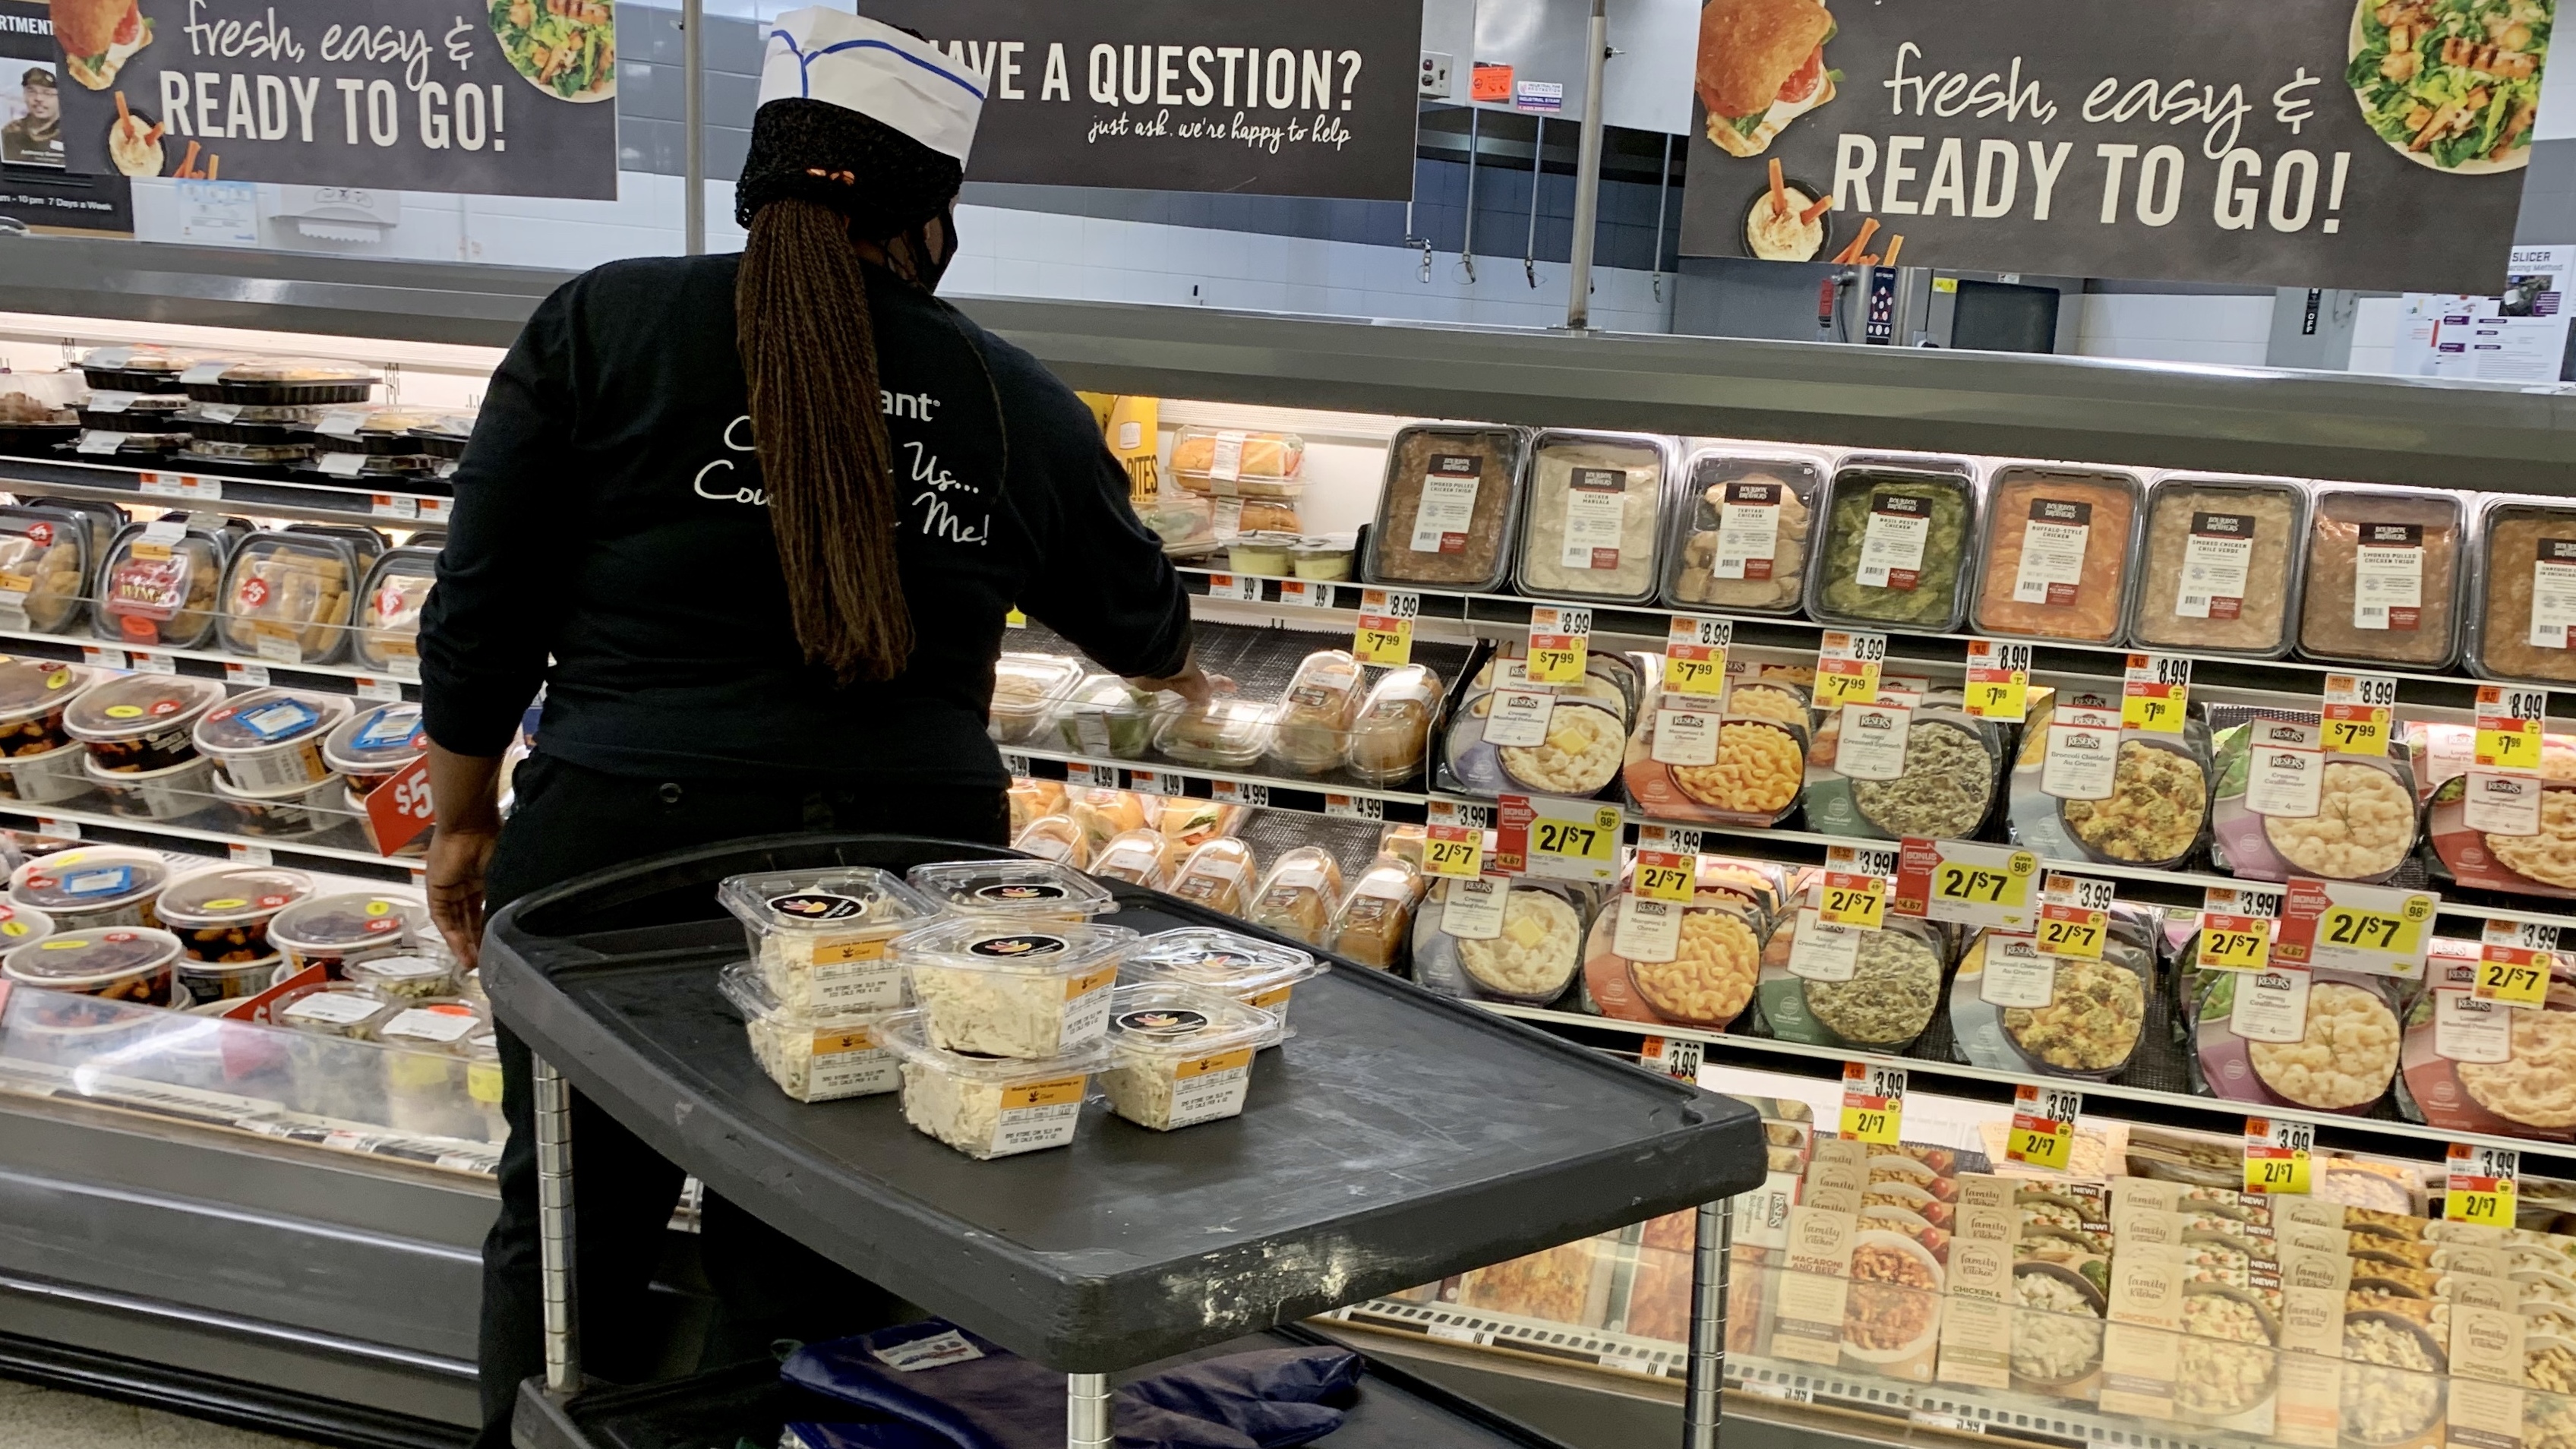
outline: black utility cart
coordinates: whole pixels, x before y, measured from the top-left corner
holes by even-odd
[[[1728,1198],[1760,1184],[1765,1159],[1754,1111],[1350,964],[1296,989],[1292,1041],[1260,1058],[1242,1117],[1161,1135],[1115,1119],[1087,1121],[1072,1147],[978,1163],[907,1126],[893,1095],[806,1106],[786,1098],[760,1071],[715,984],[717,968],[744,955],[740,927],[716,908],[715,885],[729,874],[843,864],[902,870],[924,861],[1005,856],[986,847],[888,836],[822,836],[738,842],[602,872],[518,902],[491,922],[482,975],[497,1012],[536,1052],[537,1142],[542,1184],[547,1376],[524,1385],[514,1429],[522,1449],[583,1449],[685,1442],[713,1400],[768,1391],[760,1368],[638,1390],[581,1390],[569,1235],[578,1146],[569,1140],[569,1089],[577,1089],[710,1188],[851,1270],[1069,1378],[1070,1449],[1109,1449],[1111,1372],[1214,1350],[1293,1340],[1299,1318],[1694,1205],[1699,1234],[1684,1434],[1691,1449],[1715,1444],[1723,1341]],[[1359,1407],[1330,1445],[1533,1445],[1531,1434],[1375,1364]],[[1140,931],[1239,923],[1152,892],[1119,885],[1117,923]]]

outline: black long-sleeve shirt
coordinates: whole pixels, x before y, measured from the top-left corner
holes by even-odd
[[[773,540],[735,340],[735,255],[612,262],[564,285],[536,310],[494,378],[455,480],[455,514],[419,635],[426,733],[445,748],[473,756],[500,753],[541,681],[547,690],[539,737],[546,752],[612,774],[740,777],[786,773],[986,785],[1006,778],[984,728],[1008,611],[1015,603],[1113,671],[1133,676],[1175,673],[1189,653],[1187,600],[1155,541],[1125,503],[1127,481],[1086,406],[1032,358],[878,267],[866,268],[880,372],[900,510],[897,551],[916,641],[908,668],[892,681],[841,687],[801,658]]]

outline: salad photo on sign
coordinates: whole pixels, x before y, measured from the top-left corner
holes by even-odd
[[[514,70],[550,95],[574,102],[595,102],[615,95],[615,33],[613,0],[493,0],[490,11],[490,28]]]
[[[2528,162],[2553,14],[2551,0],[2358,0],[2352,22],[2350,82],[2370,128],[2410,160],[2435,169],[2467,174],[2522,168]]]

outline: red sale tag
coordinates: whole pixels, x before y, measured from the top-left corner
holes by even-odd
[[[379,852],[390,856],[409,844],[435,822],[430,786],[428,757],[416,757],[391,779],[368,794],[364,802]]]

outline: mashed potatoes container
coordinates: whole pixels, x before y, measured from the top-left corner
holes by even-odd
[[[947,920],[898,937],[893,948],[921,1012],[929,1043],[943,1050],[1028,1059],[1055,1057],[1097,1041],[1106,1027],[1110,991],[1124,955],[1139,938],[1132,930],[1083,922],[982,918]]]
[[[1412,960],[1414,981],[1436,994],[1546,1006],[1565,996],[1580,972],[1586,935],[1602,895],[1592,887],[1575,882],[1486,876],[1475,881],[1444,878],[1415,919]]]
[[[790,1014],[805,1015],[894,1010],[905,1005],[902,970],[888,952],[895,937],[938,916],[939,907],[890,872],[868,867],[834,867],[731,876],[718,886],[718,901],[743,924],[755,969],[771,998]]]
[[[791,1009],[770,991],[762,972],[748,963],[737,963],[719,974],[719,990],[742,1014],[753,1057],[777,1085],[794,1100],[811,1103],[885,1093],[897,1089],[897,1063],[879,1035],[883,1013],[838,1011],[802,1012]]]
[[[1170,984],[1143,983],[1117,988],[1113,995],[1108,1036],[1109,1062],[1100,1082],[1115,1114],[1154,1131],[1171,1130],[1238,1116],[1244,1107],[1257,1050],[1278,1040],[1281,1026],[1275,1016],[1221,993]]]
[[[1071,1052],[1038,1059],[985,1056],[943,1049],[932,1042],[923,1012],[904,1012],[883,1020],[880,1039],[900,1059],[899,1080],[905,1119],[918,1130],[979,1161],[1068,1145],[1077,1134],[1092,1075],[1108,1062],[1108,1047],[1098,1039]],[[1102,992],[1102,1018],[1105,1026],[1107,993]]]

